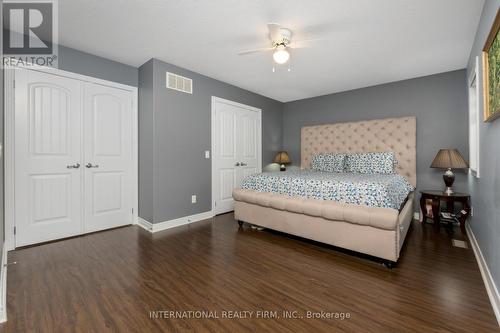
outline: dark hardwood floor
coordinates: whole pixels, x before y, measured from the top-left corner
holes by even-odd
[[[18,263],[8,267],[8,321],[0,327],[3,332],[112,332],[191,331],[231,332],[250,331],[304,332],[500,332],[496,321],[472,250],[452,247],[451,237],[462,237],[458,229],[451,235],[442,227],[438,232],[430,225],[422,226],[416,221],[411,228],[398,266],[391,271],[374,261],[337,251],[333,248],[292,238],[273,232],[253,230],[247,226],[240,229],[230,213],[214,219],[153,234],[134,226],[126,227],[10,252],[7,260]],[[177,313],[186,316],[216,316],[220,318],[151,318],[151,311],[206,311]],[[307,310],[316,313],[342,313],[350,318],[339,319],[307,318]],[[222,318],[224,311],[254,311],[250,313],[238,313],[242,318],[236,319]],[[283,317],[283,309],[300,318],[288,319]],[[278,318],[260,318],[266,314],[274,316],[276,310]]]

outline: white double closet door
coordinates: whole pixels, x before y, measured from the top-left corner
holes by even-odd
[[[212,116],[214,120],[212,128],[213,134],[213,155],[214,161],[213,186],[214,214],[220,214],[234,210],[234,201],[232,197],[233,189],[240,186],[244,177],[261,171],[261,110],[248,106],[218,98],[214,98]]]
[[[22,246],[119,226],[132,223],[133,194],[132,177],[133,166],[132,161],[132,115],[133,92],[33,70],[16,70],[15,79],[15,208],[16,246]]]

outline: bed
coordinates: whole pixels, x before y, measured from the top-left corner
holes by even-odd
[[[301,171],[256,174],[244,179],[241,188],[234,189],[233,196],[235,203],[235,217],[240,223],[245,222],[381,258],[391,268],[397,261],[413,216],[414,195],[413,190],[416,185],[416,117],[403,117],[366,121],[320,125],[303,127],[301,131]],[[363,174],[320,172],[311,170],[311,163],[314,157],[321,154],[351,153],[391,152],[397,160],[394,175],[369,175]]]

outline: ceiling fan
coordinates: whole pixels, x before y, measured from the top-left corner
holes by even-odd
[[[271,44],[270,46],[256,49],[246,50],[238,52],[238,55],[246,55],[259,52],[273,51],[273,59],[275,63],[280,64],[284,64],[288,62],[290,58],[290,54],[289,49],[294,49],[306,47],[303,43],[317,40],[319,39],[313,39],[297,41],[292,41],[292,35],[293,35],[291,30],[280,25],[275,23],[269,23],[267,25],[269,32],[268,36],[270,40]],[[287,70],[290,71],[290,66]],[[273,69],[274,72],[274,66]]]

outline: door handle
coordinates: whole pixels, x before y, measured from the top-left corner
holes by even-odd
[[[96,164],[97,165],[92,165],[91,163],[87,163],[85,166],[87,167],[85,168],[97,168],[100,166]]]
[[[247,166],[247,163],[241,162],[240,165],[243,166]]]
[[[240,166],[240,162],[236,162],[235,165],[236,166]]]
[[[77,169],[81,166],[80,165],[79,163],[76,163],[72,165],[67,165],[67,168],[70,169]]]

